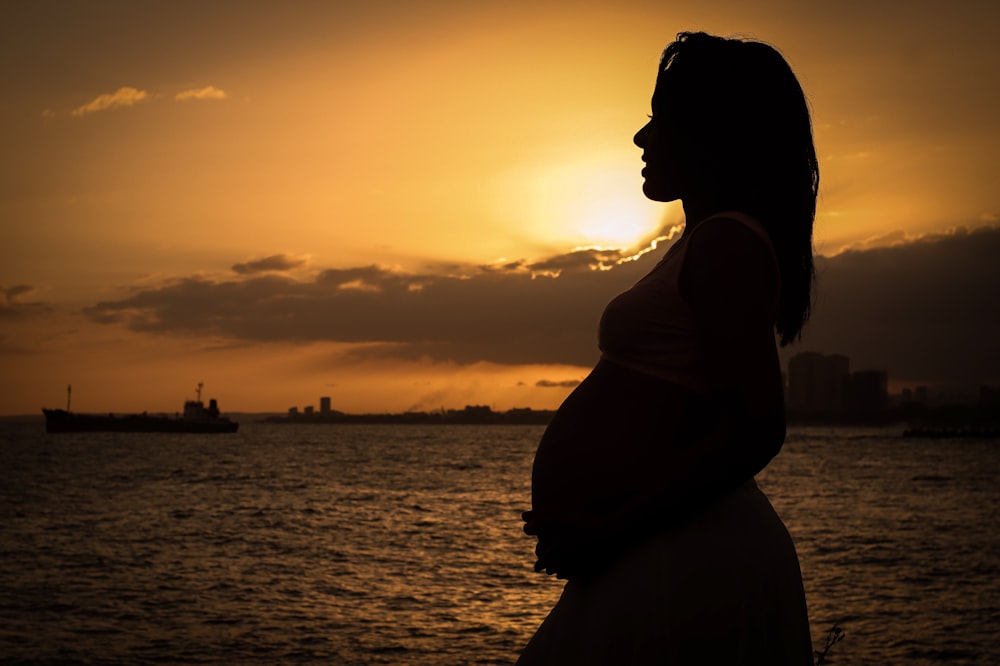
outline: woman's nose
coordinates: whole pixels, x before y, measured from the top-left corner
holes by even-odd
[[[640,148],[645,148],[646,144],[646,139],[649,129],[649,123],[647,123],[636,132],[633,138],[633,141],[636,146]]]

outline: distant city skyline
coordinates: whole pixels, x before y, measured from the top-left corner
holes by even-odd
[[[1000,387],[978,385],[977,391],[963,394],[946,389],[937,391],[925,385],[901,388],[897,393],[890,392],[888,372],[876,369],[851,370],[850,359],[842,354],[824,354],[805,350],[789,358],[788,370],[782,372],[787,407],[799,415],[868,414],[884,410],[895,404],[915,403],[924,405],[973,404],[984,399],[986,394],[993,403],[995,395],[1000,395]],[[336,408],[330,396],[319,396],[317,404],[305,403],[288,407],[285,414],[292,419],[346,413]],[[490,406],[465,405],[462,409],[454,405],[442,405],[436,409],[424,410],[430,412],[452,412]],[[511,409],[532,411],[531,406]],[[370,413],[390,413],[385,410],[376,410]],[[576,388],[574,383],[567,389]]]

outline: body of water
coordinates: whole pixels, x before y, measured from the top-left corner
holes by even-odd
[[[109,433],[45,435],[39,426],[4,426],[0,432],[0,663],[367,664],[510,664],[559,596],[561,581],[532,572],[534,541],[521,533],[520,512],[528,507],[531,458],[543,428],[535,426],[290,426],[244,423],[239,434],[219,436]],[[838,664],[998,664],[1000,616],[1000,441],[899,440],[897,430],[793,429],[781,455],[757,478],[798,543],[816,647],[835,622],[847,633],[831,653]]]

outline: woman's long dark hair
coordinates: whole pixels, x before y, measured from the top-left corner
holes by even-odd
[[[710,198],[719,210],[738,209],[758,219],[767,229],[777,255],[781,279],[781,294],[774,326],[783,346],[798,338],[810,312],[814,278],[812,234],[819,180],[819,168],[813,141],[809,109],[801,87],[785,59],[772,47],[761,42],[722,38],[702,33],[681,33],[663,52],[653,98],[653,117],[663,117],[676,131],[680,161],[703,195]]]

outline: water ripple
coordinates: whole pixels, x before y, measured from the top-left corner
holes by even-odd
[[[288,427],[247,424],[236,437],[103,434],[53,437],[33,430],[0,435],[0,663],[193,663],[509,664],[558,596],[561,583],[531,572],[533,542],[520,532],[520,511],[527,508],[531,457],[541,431],[539,427]],[[1000,507],[1000,448],[994,443],[904,442],[883,431],[792,430],[784,451],[759,478],[798,544],[816,643],[835,621],[848,632],[834,652],[836,664],[1000,664],[995,628],[1000,625],[1000,538],[995,527]]]

